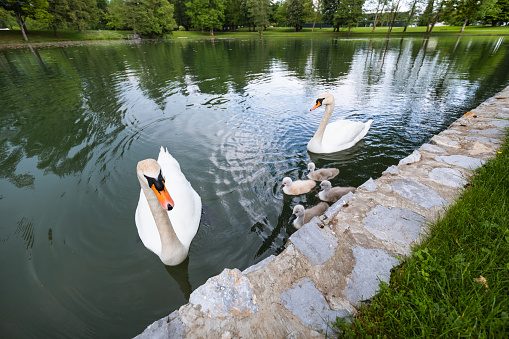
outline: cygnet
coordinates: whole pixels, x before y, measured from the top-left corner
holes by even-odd
[[[293,210],[292,218],[290,219],[291,223],[293,218],[293,225],[296,229],[300,229],[303,225],[309,222],[313,217],[322,215],[328,208],[328,204],[324,202],[320,202],[319,204],[313,207],[308,209],[304,209],[303,205],[296,205]]]
[[[339,174],[339,169],[333,168],[324,168],[316,170],[315,168],[315,164],[311,161],[308,165],[308,170],[309,172],[307,176],[310,179],[317,181],[329,180],[335,177]]]
[[[322,190],[318,193],[319,198],[323,201],[331,202],[335,202],[339,200],[342,196],[346,195],[347,193],[355,191],[356,187],[332,187],[332,186],[330,182],[331,181],[325,180],[321,182],[320,186]]]
[[[285,177],[283,180],[281,188],[283,188],[284,193],[288,195],[298,195],[305,194],[311,191],[316,185],[315,181],[313,180],[302,180],[292,181],[290,177]]]

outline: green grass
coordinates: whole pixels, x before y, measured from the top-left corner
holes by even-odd
[[[509,136],[497,157],[479,169],[454,206],[450,207],[442,219],[433,224],[428,238],[415,248],[413,256],[393,270],[389,286],[385,283],[381,283],[381,291],[368,305],[360,309],[357,318],[350,324],[338,319],[333,328],[339,336],[351,338],[427,338],[450,337],[509,338]]]
[[[313,32],[311,28],[304,28],[298,32],[294,32],[293,27],[269,27],[263,33],[264,36],[292,36],[303,37],[326,36],[336,37],[339,36],[347,36],[349,30],[344,28],[337,32],[333,32],[333,28],[323,28],[321,29],[317,26]],[[509,27],[473,26],[468,26],[461,35],[509,35]],[[388,31],[388,27],[377,27],[373,34],[371,27],[359,27],[351,29],[350,36],[386,36]],[[420,36],[425,35],[426,27],[408,27],[407,32],[403,33],[403,27],[395,27],[392,31],[391,35],[404,36]],[[249,32],[249,28],[241,28],[234,32],[215,32],[215,37],[231,37],[258,36],[258,32]],[[440,26],[434,28],[432,35],[436,36],[445,35],[459,35],[461,27],[457,26]],[[209,32],[207,31],[202,35],[200,31],[175,31],[172,35],[168,35],[169,38],[174,37],[209,37]]]
[[[59,31],[60,38],[56,37],[53,31],[49,30],[29,30],[27,35],[30,43],[41,42],[66,41],[104,40],[124,39],[129,32],[103,30],[93,30],[81,32],[75,31],[63,30]],[[10,30],[6,31],[0,31],[0,43],[24,43],[24,39],[20,30]]]
[[[63,30],[59,31],[61,38],[56,38],[52,30],[29,30],[28,35],[29,42],[79,41],[92,40],[104,40],[121,39],[126,38],[130,31],[93,30],[81,32]],[[264,36],[271,37],[346,37],[348,29],[340,29],[340,32],[333,32],[333,28],[325,28],[321,29],[317,26],[313,33],[311,28],[304,28],[296,33],[292,27],[271,27],[264,31]],[[509,27],[473,26],[468,26],[462,35],[509,35]],[[351,37],[367,36],[386,37],[388,27],[378,27],[373,34],[371,27],[358,27],[351,30]],[[24,43],[23,37],[20,30],[12,30],[10,31],[0,31],[0,44],[13,43]],[[208,31],[203,34],[199,31],[175,31],[171,34],[167,34],[164,38],[211,38]],[[405,34],[402,27],[397,27],[392,30],[391,36],[423,36],[427,27],[409,27]],[[258,32],[249,32],[249,28],[242,28],[234,32],[215,32],[215,37],[258,37]],[[448,35],[459,35],[460,27],[452,26],[440,26],[434,28],[432,36]]]

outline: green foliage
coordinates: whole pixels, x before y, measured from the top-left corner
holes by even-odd
[[[247,0],[247,4],[252,18],[256,27],[257,27],[261,35],[265,25],[269,24],[269,14],[271,9],[270,4],[270,0]]]
[[[25,24],[27,18],[35,19],[44,22],[50,19],[51,15],[47,11],[48,4],[46,0],[0,0],[0,7],[4,8],[4,9],[13,13],[17,20],[23,35],[25,41],[28,41]]]
[[[509,0],[498,0],[496,3],[492,12],[486,15],[485,19],[489,22],[491,22],[493,26],[500,24],[509,22]]]
[[[269,15],[269,22],[272,23],[276,24],[276,25],[281,22],[281,23],[285,20],[281,21],[278,21],[277,17],[277,13],[279,9],[279,8],[283,6],[283,2],[279,1],[273,1],[275,2],[270,2],[270,5],[271,9]]]
[[[132,29],[134,33],[138,33],[148,37],[161,36],[166,32],[170,32],[178,26],[173,18],[174,7],[166,0],[112,0],[109,8],[110,16],[108,27]]]
[[[422,0],[412,0],[410,8],[410,10],[402,13],[401,12],[399,18],[405,22],[405,26],[407,27],[408,25],[416,23],[416,19],[415,19],[420,12],[419,4],[422,4]]]
[[[286,22],[287,12],[288,3],[285,1],[283,2],[279,2],[277,7],[274,9],[273,7],[273,22],[274,22],[279,26],[285,26]]]
[[[420,15],[419,25],[421,26],[425,26],[428,24],[432,17],[434,12],[435,0],[428,0],[427,3],[427,4],[421,16]]]
[[[186,2],[186,0],[170,0],[170,3],[173,4],[174,8],[174,17],[178,25],[181,26],[188,28],[190,27],[191,23],[190,19],[187,13]]]
[[[362,16],[362,9],[365,0],[339,0],[337,13],[334,16],[334,26],[345,26],[350,28],[352,27],[356,27],[358,21]]]
[[[311,0],[287,0],[286,15],[286,26],[290,27],[294,27],[294,31],[299,31],[305,23],[312,20],[313,16],[313,4]]]
[[[51,14],[51,18],[48,20],[50,25],[55,29],[58,27],[61,28],[75,28],[81,32],[89,28],[90,23],[97,22],[100,16],[99,13],[100,13],[95,0],[48,0],[49,5],[47,11]]]
[[[338,10],[339,6],[339,0],[322,0],[322,6],[323,22],[329,24],[334,25],[334,17],[336,14]]]
[[[143,0],[142,3],[144,5],[145,11],[139,23],[138,31],[142,34],[148,35],[152,37],[155,36],[162,36],[166,32],[170,32],[177,27],[175,20],[173,18],[174,7],[166,0]]]
[[[347,337],[368,337],[372,336],[385,338],[408,337],[464,337],[505,338],[509,336],[509,265],[507,261],[509,254],[509,137],[497,159],[482,167],[456,205],[451,207],[443,218],[432,226],[429,238],[414,250],[412,258],[393,270],[390,285],[381,284],[380,292],[369,306],[360,310],[358,318],[350,324],[340,320],[335,324],[337,332]]]
[[[125,17],[122,15],[127,12],[124,9],[124,4],[123,0],[110,0],[108,8],[108,13],[105,14],[106,19],[107,23],[106,26],[111,29],[121,29],[129,27],[125,22]]]
[[[8,28],[12,30],[16,24],[16,18],[11,14],[12,12],[5,10],[7,9],[1,8],[0,9],[0,26]]]
[[[248,5],[246,0],[227,0],[227,4],[224,13],[225,17],[224,22],[224,26],[227,26],[231,31],[236,31],[237,27],[246,23],[250,21],[250,14],[248,9]]]
[[[226,5],[226,0],[191,0],[185,4],[188,10],[188,14],[194,27],[202,30],[202,33],[206,29],[210,29],[211,35],[213,35],[213,30],[222,28],[222,25],[224,21],[224,13]]]
[[[497,0],[451,0],[446,3],[443,18],[446,23],[450,24],[461,25],[470,21],[475,21],[483,19],[488,15],[496,15],[499,10],[496,6]]]
[[[0,0],[0,7],[4,8],[5,10],[10,11],[20,20],[24,23],[28,17],[38,20],[46,20],[50,17],[47,11],[48,3],[46,0]]]

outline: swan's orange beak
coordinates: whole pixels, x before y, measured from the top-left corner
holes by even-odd
[[[155,194],[163,209],[168,211],[173,209],[174,205],[174,202],[166,188],[163,182],[163,188],[160,192],[155,185],[152,185],[151,187]]]
[[[311,111],[321,106],[322,104],[321,102],[317,100],[316,104],[309,110]]]

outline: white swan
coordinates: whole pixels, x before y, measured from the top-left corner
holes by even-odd
[[[292,181],[290,177],[285,177],[283,180],[281,187],[286,195],[298,195],[305,194],[311,191],[316,185],[315,181],[313,180],[302,180]]]
[[[323,190],[319,192],[318,196],[320,200],[330,202],[334,202],[338,201],[341,197],[347,194],[356,190],[356,188],[354,187],[332,187],[332,186],[330,182],[331,181],[325,180],[321,182],[320,186]]]
[[[144,245],[151,251],[158,255],[163,263],[171,266],[178,265],[186,259],[191,242],[199,227],[202,206],[201,199],[191,186],[181,171],[179,163],[161,146],[158,160],[148,159],[139,162],[137,166],[137,176],[141,186],[140,196],[135,215],[135,220],[139,235]]]
[[[310,179],[317,181],[329,180],[335,177],[339,174],[339,169],[335,168],[324,168],[316,170],[314,169],[316,168],[314,163],[310,162],[308,165],[308,172],[307,177]]]
[[[332,153],[347,149],[353,146],[366,135],[373,121],[374,120],[370,120],[365,123],[347,120],[339,120],[328,124],[334,108],[335,103],[334,96],[329,93],[324,93],[319,96],[314,107],[310,109],[313,110],[325,104],[325,112],[318,128],[312,139],[308,143],[307,148],[310,152],[317,153]]]
[[[321,202],[313,207],[308,209],[304,209],[303,205],[297,205],[294,207],[292,216],[290,220],[293,224],[296,229],[300,229],[303,225],[309,222],[313,217],[322,215],[328,208],[329,206],[326,202]],[[293,217],[296,219],[292,221]]]

